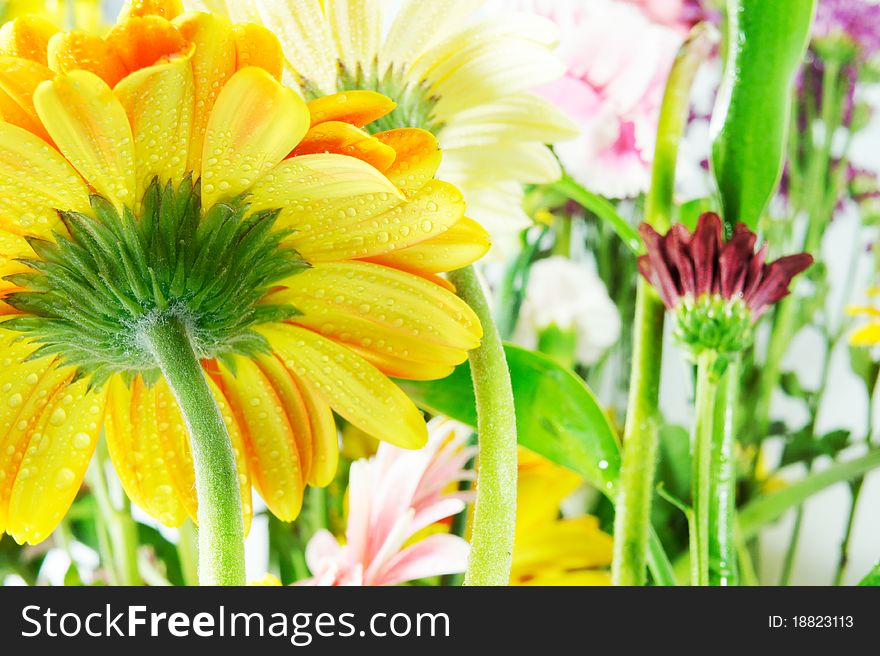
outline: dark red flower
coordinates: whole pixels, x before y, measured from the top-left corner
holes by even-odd
[[[737,225],[730,240],[724,242],[721,218],[715,213],[706,213],[700,217],[696,230],[692,235],[682,224],[676,224],[665,236],[661,236],[650,226],[644,223],[638,228],[647,248],[647,254],[640,257],[638,263],[640,272],[658,292],[667,308],[676,310],[684,298],[695,300],[704,295],[716,295],[728,300],[742,300],[750,310],[754,322],[771,306],[790,293],[789,286],[793,278],[811,265],[814,258],[805,253],[783,257],[769,264],[765,263],[767,249],[766,244],[755,252],[756,235],[743,224]]]

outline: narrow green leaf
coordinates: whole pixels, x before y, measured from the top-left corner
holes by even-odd
[[[727,63],[713,116],[712,129],[713,139],[712,166],[721,196],[724,218],[728,229],[740,221],[754,230],[779,182],[782,170],[794,77],[803,58],[808,41],[816,0],[728,0]]]
[[[865,577],[858,585],[861,586],[880,587],[880,562],[878,562],[872,570]]]

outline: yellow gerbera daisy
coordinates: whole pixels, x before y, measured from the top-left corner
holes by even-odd
[[[471,20],[483,2],[472,0],[405,0],[393,16],[386,16],[388,4],[378,0],[187,0],[187,4],[225,12],[237,20],[260,22],[278,34],[284,48],[287,80],[298,84],[306,97],[365,87],[382,92],[398,102],[398,109],[376,124],[375,129],[411,126],[427,129],[436,135],[445,154],[438,176],[457,185],[466,195],[470,215],[489,230],[496,244],[510,239],[530,222],[522,208],[522,183],[549,183],[561,175],[557,160],[545,145],[577,136],[577,131],[555,106],[530,93],[531,89],[562,76],[565,66],[551,53],[557,34],[552,23],[536,15],[512,15]],[[345,140],[343,129],[333,137]],[[393,18],[384,37],[382,28]]]
[[[234,450],[245,518],[250,516],[251,483],[278,517],[289,521],[299,513],[304,484],[325,485],[333,478],[337,457],[337,435],[332,410],[363,431],[411,448],[426,443],[423,415],[387,377],[426,378],[446,376],[481,340],[479,320],[436,274],[470,264],[489,248],[486,233],[465,217],[461,195],[452,185],[432,179],[440,160],[435,139],[422,130],[396,130],[372,136],[358,129],[394,109],[388,99],[370,90],[316,99],[309,104],[281,84],[281,47],[267,29],[204,13],[182,14],[179,1],[148,0],[132,3],[104,39],[81,32],[57,32],[36,19],[16,20],[0,43],[0,355],[0,527],[20,542],[40,542],[55,528],[75,496],[103,426],[114,465],[131,499],[170,527],[197,515],[196,476],[189,435],[204,428],[175,403],[188,393],[187,385],[208,385]],[[353,140],[337,150],[320,138],[326,124],[349,126]],[[195,375],[168,375],[186,368],[187,357],[194,363]]]
[[[597,518],[589,516],[560,520],[561,503],[582,484],[582,480],[575,474],[521,447],[519,453],[519,460],[516,534],[510,585],[542,585],[559,586],[610,585],[610,577],[607,571],[612,559],[612,538],[600,529]]]

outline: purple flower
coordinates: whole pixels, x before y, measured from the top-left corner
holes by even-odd
[[[813,34],[815,43],[847,41],[856,48],[858,58],[864,60],[870,58],[880,50],[880,5],[868,0],[819,0]]]
[[[706,213],[700,217],[696,231],[692,234],[681,224],[676,225],[663,237],[647,224],[640,225],[640,231],[647,248],[647,254],[640,257],[638,263],[640,272],[657,291],[668,309],[677,310],[683,301],[697,301],[704,296],[715,296],[729,302],[743,301],[750,312],[751,321],[755,321],[771,306],[789,294],[789,286],[793,278],[811,265],[814,258],[805,253],[784,257],[769,264],[765,263],[767,248],[766,244],[755,252],[756,235],[743,224],[736,225],[731,240],[724,242],[721,220],[716,213]]]

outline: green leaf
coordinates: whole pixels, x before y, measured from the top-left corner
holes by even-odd
[[[874,361],[871,354],[871,350],[863,347],[850,347],[849,352],[851,369],[862,381],[865,387],[868,398],[873,398],[874,393],[880,372],[880,363]]]
[[[858,585],[861,586],[880,587],[880,562],[878,562],[872,570],[865,577]]]
[[[695,231],[698,220],[700,216],[708,212],[712,212],[719,213],[718,203],[717,199],[710,197],[704,197],[691,200],[683,204],[677,208],[677,218],[679,223],[681,223],[692,232]]]
[[[713,117],[713,133],[712,166],[721,196],[724,219],[728,228],[741,221],[754,230],[779,182],[782,171],[794,78],[807,46],[816,0],[728,0],[727,62]]]
[[[616,485],[620,469],[620,453],[616,435],[604,411],[590,390],[581,379],[546,356],[512,345],[506,345],[505,349],[511,376],[517,415],[517,431],[520,444],[557,464],[573,470],[606,494],[610,494]],[[475,403],[469,365],[464,363],[445,379],[426,382],[399,381],[402,387],[419,406],[433,413],[445,415],[471,426],[476,426]]]

